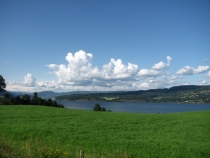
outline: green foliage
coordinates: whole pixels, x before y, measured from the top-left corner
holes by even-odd
[[[24,105],[37,105],[50,106],[64,108],[64,106],[65,105],[59,104],[58,105],[56,101],[52,101],[50,98],[47,100],[43,99],[39,97],[38,98],[38,94],[39,93],[35,92],[32,98],[31,100],[31,98],[28,94],[24,94],[22,97],[18,96],[15,97],[15,98],[8,93],[5,93],[3,98],[0,98],[0,105],[21,105],[19,104]]]
[[[0,93],[5,87],[6,89],[6,85],[5,80],[1,74],[0,77]]]
[[[11,104],[12,98],[12,97],[9,93],[5,93],[4,96],[3,101],[6,105]]]
[[[22,103],[22,100],[20,96],[16,96],[14,99],[14,104],[18,105]]]
[[[33,105],[38,105],[38,101],[39,97],[38,99],[38,93],[36,92],[35,91],[33,97],[31,101]]]
[[[101,111],[105,111],[107,110],[103,107],[101,107]]]
[[[95,104],[94,108],[92,109],[95,111],[101,111],[101,108],[99,104]]]
[[[100,104],[95,104],[95,106],[93,108],[94,111],[106,111],[106,109],[105,108],[100,106]]]
[[[22,100],[22,104],[25,105],[31,104],[31,100],[29,95],[25,94],[24,94],[21,99]]]
[[[210,111],[167,114],[142,114],[120,113],[113,112],[111,113],[101,113],[89,111],[67,109],[55,108],[43,106],[0,106],[0,158],[4,153],[5,157],[30,157],[32,158],[41,157],[45,154],[50,158],[50,153],[53,154],[58,150],[61,157],[65,157],[63,152],[68,153],[67,157],[79,157],[79,150],[84,150],[86,158],[95,157],[117,158],[126,157],[189,157],[210,157],[210,139],[209,135],[210,127]]]
[[[39,97],[38,98],[38,93],[36,92],[35,91],[33,96],[31,100],[31,98],[28,94],[24,94],[22,97],[18,96],[14,97],[8,93],[6,93],[5,92],[4,97],[0,97],[0,105],[20,105],[18,104],[26,105],[30,105],[28,104],[35,105],[41,105],[57,107],[63,108],[65,107],[61,104],[57,104],[54,100],[53,102],[51,99],[46,100]],[[6,87],[5,80],[2,76],[1,74],[0,76],[0,92]]]

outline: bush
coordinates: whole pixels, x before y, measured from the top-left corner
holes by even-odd
[[[94,108],[92,109],[95,111],[106,111],[106,109],[105,108],[100,106],[100,104],[95,104]]]
[[[101,107],[101,111],[105,111],[107,110],[103,107]]]

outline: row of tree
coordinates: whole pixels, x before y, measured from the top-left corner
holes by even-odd
[[[3,97],[0,97],[0,105],[37,105],[50,106],[63,108],[65,107],[61,104],[59,104],[55,101],[54,101],[51,99],[50,98],[47,100],[40,97],[38,97],[38,93],[36,92],[34,92],[34,94],[31,99],[31,96],[27,94],[25,94],[20,97],[21,96],[16,96],[14,97],[8,93],[5,93]]]
[[[0,105],[37,105],[50,106],[63,108],[65,107],[61,104],[57,104],[57,102],[50,99],[46,100],[40,97],[38,97],[38,93],[36,92],[34,92],[34,96],[33,94],[32,99],[30,95],[25,94],[20,97],[21,96],[16,96],[14,97],[10,94],[9,93],[5,93],[3,97],[0,97]],[[0,75],[0,93],[2,90],[3,92],[6,87],[5,79],[4,79],[2,75]]]

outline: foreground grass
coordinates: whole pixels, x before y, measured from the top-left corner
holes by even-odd
[[[90,157],[165,157],[210,157],[210,111],[169,114],[142,114],[98,112],[74,110],[40,106],[0,106],[0,157],[29,157],[33,158],[40,157],[79,157],[79,150],[85,151],[85,158]]]

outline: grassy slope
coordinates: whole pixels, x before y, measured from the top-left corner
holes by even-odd
[[[5,155],[9,152],[15,154],[15,151],[21,157],[28,157],[34,155],[34,157],[47,155],[49,158],[57,155],[63,157],[77,157],[80,149],[85,150],[85,157],[171,157],[210,157],[210,111],[169,114],[139,114],[98,112],[62,109],[49,107],[33,106],[0,106],[0,156]]]

